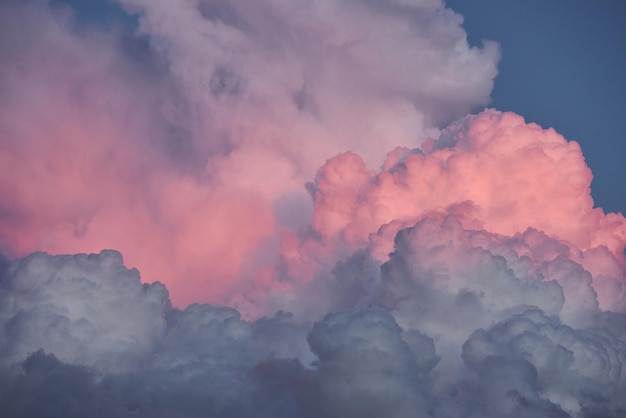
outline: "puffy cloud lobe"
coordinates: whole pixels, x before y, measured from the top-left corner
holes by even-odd
[[[395,241],[395,250],[381,269],[380,304],[391,312],[403,328],[420,330],[434,339],[441,362],[439,366],[439,385],[457,379],[457,370],[461,363],[461,346],[475,329],[488,326],[530,306],[536,306],[551,314],[560,314],[565,303],[563,290],[555,280],[545,280],[540,276],[533,274],[529,264],[525,264],[515,253],[504,256],[489,248],[501,246],[505,238],[482,231],[464,230],[456,218],[449,216],[440,222],[432,219],[424,219],[411,228],[400,231]]]
[[[538,417],[565,418],[571,416],[560,408],[557,404],[553,403],[541,396],[541,390],[537,380],[537,374],[532,364],[520,359],[507,360],[501,357],[488,357],[480,366],[474,375],[454,390],[453,395],[457,402],[446,406],[448,416],[461,416],[476,417],[485,416]]]
[[[574,415],[583,414],[587,403],[599,403],[611,410],[624,410],[624,402],[618,394],[624,389],[625,383],[622,369],[626,355],[625,341],[605,332],[603,328],[592,328],[585,330],[573,329],[563,324],[555,317],[548,317],[540,311],[532,310],[514,316],[486,330],[482,329],[475,332],[463,346],[463,359],[472,370],[481,370],[495,358],[504,365],[522,361],[530,367],[533,381],[545,398],[560,405],[565,410]]]
[[[384,261],[393,247],[393,240],[397,232],[426,217],[437,218],[454,215],[465,228],[506,235],[528,234],[529,227],[552,238],[546,248],[537,248],[536,253],[558,251],[593,272],[593,285],[603,308],[618,310],[624,295],[624,261],[623,252],[626,240],[626,222],[621,214],[604,214],[600,208],[594,208],[589,189],[591,177],[578,144],[567,141],[552,129],[544,130],[534,124],[528,124],[518,115],[488,110],[476,115],[470,115],[452,124],[444,130],[437,141],[427,141],[422,148],[414,151],[396,149],[390,154],[384,169],[375,175],[368,171],[363,161],[353,154],[345,153],[332,158],[319,170],[313,190],[316,204],[313,215],[313,228],[328,242],[339,241],[332,249],[368,247],[375,258]],[[320,250],[310,251],[304,245],[305,264],[309,253],[314,260],[320,257]],[[350,171],[352,177],[344,175],[343,169]]]
[[[524,272],[515,273],[508,265],[507,259],[491,252],[475,241],[498,240],[486,233],[481,237],[475,237],[481,232],[465,231],[454,217],[448,217],[441,224],[430,219],[423,220],[410,229],[402,230],[396,238],[395,251],[382,268],[382,280],[381,299],[383,304],[392,310],[402,311],[405,307],[420,315],[406,315],[413,320],[419,321],[427,316],[433,316],[427,322],[440,320],[447,322],[445,312],[440,310],[454,304],[460,311],[465,309],[464,316],[475,319],[477,326],[482,321],[490,321],[494,316],[517,307],[531,304],[553,314],[559,313],[564,303],[563,291],[555,281],[543,281]],[[445,335],[448,329],[442,324],[431,323],[433,330]],[[457,327],[454,322],[455,312],[450,319],[450,326]]]
[[[314,326],[309,337],[309,342],[313,351],[318,355],[321,390],[330,400],[331,416],[347,416],[351,417],[372,416],[381,416],[406,417],[426,414],[426,404],[424,394],[426,387],[420,378],[420,372],[417,360],[419,355],[422,364],[432,364],[434,355],[432,348],[432,341],[419,341],[416,354],[402,338],[402,330],[388,313],[375,311],[333,313]]]
[[[427,141],[420,151],[409,152],[402,158],[392,155],[396,163],[371,178],[364,189],[365,179],[354,183],[351,189],[344,184],[339,192],[336,166],[349,165],[363,170],[364,165],[349,154],[342,154],[330,160],[319,172],[320,183],[315,191],[325,199],[320,199],[314,213],[315,220],[336,217],[336,211],[352,214],[343,224],[318,222],[319,233],[329,236],[341,232],[351,242],[363,242],[382,225],[397,221],[412,222],[434,211],[447,211],[459,216],[468,227],[480,227],[492,232],[512,235],[532,227],[584,249],[604,245],[618,255],[625,245],[624,218],[617,214],[604,214],[601,209],[594,208],[589,189],[591,175],[577,143],[566,140],[552,129],[544,130],[534,124],[528,124],[518,115],[488,110],[478,115],[470,115],[446,128],[437,141]],[[358,195],[348,199],[345,188]],[[328,195],[338,199],[327,205]]]
[[[107,251],[92,255],[54,256],[40,253],[8,263],[0,280],[1,322],[0,410],[7,416],[50,415],[77,416],[204,416],[208,414],[236,416],[424,416],[580,416],[593,413],[618,416],[623,407],[619,397],[625,385],[622,369],[626,355],[626,331],[623,313],[599,311],[597,304],[589,303],[573,316],[563,298],[579,289],[591,289],[588,273],[560,252],[566,247],[534,230],[513,238],[463,228],[458,220],[450,216],[442,220],[426,219],[398,234],[395,251],[382,268],[378,288],[362,286],[375,310],[362,305],[359,298],[337,298],[326,310],[345,310],[327,315],[314,324],[295,321],[293,315],[283,312],[248,323],[233,308],[194,304],[183,310],[171,307],[162,284],[141,285],[137,271],[124,268],[119,252]],[[359,284],[367,255],[361,251],[335,268],[335,279]],[[529,255],[540,248],[553,247],[553,263],[539,275],[529,257],[516,254],[515,247]],[[568,283],[572,290],[564,291],[560,283]]]
[[[605,246],[599,246],[584,251],[581,263],[592,275],[594,289],[598,294],[600,299],[603,303],[603,308],[614,311],[624,311],[624,306],[623,302],[626,296],[626,284],[624,280],[626,276],[625,271],[626,269],[623,255],[613,253]]]
[[[137,271],[124,268],[119,252],[105,251],[96,255],[52,256],[40,253],[10,263],[1,280],[2,313],[1,320],[3,335],[0,346],[3,385],[0,408],[9,416],[38,416],[44,412],[53,416],[150,416],[170,416],[179,412],[189,416],[205,416],[209,413],[249,417],[256,387],[253,381],[253,367],[276,352],[267,348],[267,340],[273,337],[273,344],[289,351],[287,340],[294,333],[282,332],[286,337],[280,337],[280,328],[294,328],[288,316],[266,319],[256,327],[242,320],[235,309],[194,304],[182,311],[171,307],[165,288],[161,284],[141,285]],[[248,400],[239,402],[241,395]]]
[[[405,333],[424,333],[434,344],[437,360],[429,401],[439,406],[437,416],[568,416],[581,416],[595,413],[608,416],[621,413],[623,406],[614,400],[623,387],[622,367],[624,351],[624,300],[615,294],[601,311],[591,272],[584,269],[585,254],[571,244],[531,228],[511,236],[464,228],[461,221],[452,215],[431,214],[407,229],[400,229],[394,240],[394,250],[382,266],[377,284],[371,286],[370,266],[378,265],[369,253],[361,251],[338,264],[330,277],[320,276],[313,281],[317,290],[316,297],[327,310],[358,309],[375,303],[392,314]],[[490,333],[494,323],[513,324],[511,330],[520,334],[520,346],[514,349],[506,339],[494,340]],[[337,298],[337,281],[341,277],[351,283],[355,299]],[[519,318],[540,321],[541,335],[532,337]],[[300,310],[302,304],[294,303],[290,308],[304,316],[319,315],[321,311]],[[297,301],[311,294],[312,284],[307,282]],[[625,275],[616,267],[616,284],[623,283]],[[468,354],[471,346],[481,350],[473,357]],[[611,254],[606,247],[598,247],[602,254]],[[545,337],[548,325],[555,329]],[[614,254],[606,260],[618,260]],[[619,266],[619,261],[608,265]],[[491,335],[480,340],[480,335]]]
[[[582,416],[593,412],[611,416],[624,410],[618,394],[624,387],[622,367],[626,348],[623,328],[610,325],[612,321],[623,324],[623,313],[610,314],[608,319],[598,308],[589,273],[562,253],[555,251],[550,262],[533,260],[527,256],[549,245],[559,250],[558,242],[532,230],[514,238],[463,229],[455,218],[448,217],[441,221],[426,218],[412,228],[400,231],[395,242],[395,250],[382,268],[381,301],[404,329],[419,329],[432,337],[441,360],[435,371],[436,376],[434,398],[444,403],[439,416]],[[522,243],[527,250],[521,258],[514,249]],[[549,251],[541,254],[550,258]]]
[[[98,254],[53,257],[43,253],[37,253],[11,263],[4,273],[0,282],[0,318],[3,345],[0,350],[0,361],[6,365],[24,359],[26,355],[42,348],[54,353],[59,359],[73,364],[94,366],[106,372],[141,368],[147,356],[151,354],[156,343],[162,339],[166,329],[164,313],[169,303],[167,290],[160,284],[141,284],[138,271],[124,268],[121,255],[113,251],[104,251]]]
[[[328,156],[351,148],[376,166],[390,142],[414,147],[439,126],[488,101],[499,55],[495,45],[470,49],[460,26],[461,18],[436,0],[357,2],[226,1],[216,0],[161,2],[134,0],[101,3],[118,9],[119,20],[92,23],[60,1],[4,1],[0,16],[0,59],[3,63],[0,127],[0,246],[13,257],[40,250],[56,253],[98,252],[103,248],[117,248],[145,277],[167,283],[175,303],[182,306],[193,302],[234,300],[241,286],[250,280],[263,281],[256,273],[258,265],[273,259],[268,247],[276,247],[278,229],[285,226],[296,229],[309,223],[310,201],[302,186]]]
[[[406,416],[408,409],[417,406],[413,394],[423,391],[425,377],[436,361],[432,341],[423,335],[413,334],[403,340],[402,331],[388,313],[372,311],[330,316],[314,326],[309,338],[312,352],[306,346],[306,336],[311,327],[294,323],[290,314],[282,313],[250,323],[242,320],[236,309],[194,304],[183,310],[171,308],[162,284],[141,285],[136,270],[125,269],[117,252],[106,251],[96,255],[52,256],[40,253],[12,262],[1,278],[2,317],[0,408],[8,416],[52,415],[75,416],[169,416],[182,413],[187,416],[205,416],[211,414],[238,416],[304,416],[315,411],[340,415],[345,403],[358,411],[368,397],[374,396],[379,388],[388,388],[368,406],[382,412],[399,401],[397,416]],[[359,377],[354,392],[337,393],[344,379],[351,379],[355,372]],[[317,368],[303,367],[301,360],[309,363],[319,357]],[[290,390],[281,387],[281,379],[294,380]],[[82,335],[85,327],[97,329],[91,335]],[[360,341],[361,347],[352,346],[353,337]]]

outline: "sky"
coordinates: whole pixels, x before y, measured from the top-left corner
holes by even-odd
[[[431,0],[183,0],[7,0],[0,9],[0,416],[169,417],[173,416],[290,417],[621,417],[626,412],[626,228],[623,174],[624,90],[624,6],[619,2],[470,2]]]
[[[545,127],[553,127],[567,138],[580,143],[587,162],[593,173],[592,194],[596,205],[612,212],[626,213],[626,184],[624,180],[623,158],[626,153],[626,144],[623,133],[626,128],[626,107],[622,101],[626,91],[626,83],[622,76],[626,63],[626,4],[618,0],[602,0],[597,2],[560,0],[547,2],[538,0],[501,2],[485,0],[472,1],[452,0],[446,3],[465,17],[464,26],[471,44],[478,45],[485,39],[497,40],[502,47],[502,58],[490,105],[504,111],[513,111]]]

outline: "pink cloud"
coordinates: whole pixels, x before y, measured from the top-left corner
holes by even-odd
[[[69,7],[43,2],[12,2],[3,7],[0,52],[3,92],[0,102],[0,246],[13,257],[39,250],[55,253],[98,252],[104,248],[120,249],[129,265],[139,267],[144,280],[167,282],[176,305],[198,301],[224,301],[250,283],[268,283],[267,272],[279,240],[279,230],[305,228],[310,221],[311,202],[303,186],[329,156],[350,148],[376,167],[391,143],[414,147],[428,134],[437,134],[436,123],[459,116],[488,100],[499,57],[496,45],[469,48],[458,16],[435,1],[428,9],[417,5],[376,9],[373,4],[308,4],[306,8],[294,8],[291,2],[277,1],[260,8],[256,2],[243,0],[224,5],[204,1],[188,3],[132,0],[118,2],[138,17],[137,33],[115,24],[99,26],[79,21]],[[419,31],[406,18],[406,11],[418,17]],[[389,45],[408,49],[407,55],[398,55]]]
[[[625,273],[623,252],[626,239],[626,222],[621,214],[605,213],[599,208],[594,208],[590,192],[591,173],[576,142],[566,140],[552,129],[545,130],[534,124],[528,124],[518,115],[488,110],[480,114],[464,118],[446,128],[439,139],[426,141],[421,151],[395,150],[390,155],[384,169],[377,173],[368,171],[363,160],[350,152],[331,158],[318,172],[315,188],[315,206],[313,216],[313,229],[334,249],[324,251],[329,256],[345,253],[339,247],[368,248],[377,259],[384,261],[393,248],[393,240],[397,232],[424,218],[442,219],[450,213],[459,219],[464,228],[511,236],[533,229],[556,239],[576,262],[593,269],[595,286],[603,308],[616,308],[622,299]],[[549,248],[529,255],[533,259],[554,255]],[[321,254],[316,250],[311,257],[316,260]]]
[[[0,376],[0,410],[20,415],[92,416],[95,410],[109,415],[208,416],[326,416],[351,410],[354,414],[460,416],[550,416],[615,415],[624,410],[626,288],[625,217],[595,208],[590,193],[591,173],[577,144],[512,114],[490,110],[463,116],[488,102],[499,54],[495,44],[470,49],[459,17],[437,0],[322,1],[270,0],[116,1],[139,22],[135,28],[81,21],[61,2],[5,1],[0,16]]]
[[[425,142],[422,152],[408,153],[402,160],[368,179],[361,177],[351,185],[336,167],[344,164],[350,171],[365,170],[363,162],[351,154],[340,155],[328,161],[318,174],[314,219],[320,219],[315,225],[320,233],[328,237],[340,232],[363,242],[381,226],[396,220],[411,222],[433,211],[448,211],[465,213],[469,226],[480,226],[488,231],[510,235],[531,227],[572,243],[582,249],[605,245],[617,254],[623,249],[625,239],[624,218],[618,214],[604,214],[602,210],[594,207],[590,192],[591,173],[576,142],[566,140],[552,129],[545,130],[534,124],[526,124],[521,116],[489,110],[478,115],[467,117],[449,126],[437,141]],[[344,222],[331,222],[339,217],[339,213],[344,214]]]

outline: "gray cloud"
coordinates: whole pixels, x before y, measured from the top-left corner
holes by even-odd
[[[168,292],[162,284],[141,284],[138,271],[125,268],[120,254],[113,251],[104,251],[99,254],[52,257],[43,253],[37,253],[10,263],[0,282],[0,320],[4,326],[0,329],[3,343],[0,349],[0,363],[9,365],[42,348],[53,353],[61,360],[74,364],[93,366],[105,372],[141,368],[146,356],[151,354],[157,342],[161,340],[166,330],[165,311],[169,305]]]
[[[524,242],[531,251],[551,244],[550,238],[534,233],[512,239],[484,232],[464,230],[453,217],[438,221],[428,219],[398,233],[394,251],[378,276],[380,293],[369,294],[370,309],[355,299],[339,298],[325,307],[329,314],[313,323],[297,321],[287,312],[247,322],[236,309],[195,303],[183,310],[171,307],[163,284],[141,284],[137,271],[124,268],[120,254],[111,250],[92,255],[54,256],[40,253],[9,262],[0,281],[0,330],[0,408],[6,416],[189,416],[224,415],[236,417],[264,416],[446,416],[620,416],[626,407],[620,396],[626,386],[622,368],[626,361],[626,317],[620,312],[600,311],[597,304],[583,305],[576,316],[563,298],[579,294],[564,291],[559,282],[568,279],[570,288],[583,290],[590,280],[572,261],[559,254],[541,275],[532,275],[532,264],[517,256],[512,243]],[[364,252],[336,266],[334,280],[358,281],[363,273]],[[320,277],[318,298],[337,289]]]

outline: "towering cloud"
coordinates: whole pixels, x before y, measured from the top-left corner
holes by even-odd
[[[15,257],[36,250],[59,252],[98,251],[103,248],[118,248],[148,279],[166,281],[177,304],[201,300],[225,300],[266,256],[279,227],[299,228],[307,224],[311,206],[303,186],[328,157],[351,148],[377,168],[390,144],[414,147],[441,125],[488,101],[499,53],[492,43],[481,49],[468,47],[459,17],[437,1],[398,2],[186,1],[162,2],[127,0],[118,2],[132,21],[86,22],[63,2],[13,1],[3,3],[0,54],[4,69],[0,77],[5,90],[1,100],[2,169],[0,229],[3,249]]]
[[[504,256],[514,253],[535,265],[538,273],[555,277],[575,275],[593,281],[593,293],[603,309],[622,311],[625,295],[623,250],[626,242],[626,221],[621,214],[606,214],[599,208],[594,208],[590,193],[591,175],[577,143],[567,141],[552,129],[544,130],[514,114],[487,110],[478,115],[467,116],[444,129],[438,140],[428,139],[420,150],[396,149],[389,153],[384,168],[378,172],[370,171],[358,155],[348,152],[332,158],[318,171],[315,183],[310,185],[315,204],[312,219],[312,232],[297,239],[285,240],[281,254],[287,267],[286,277],[300,282],[319,274],[320,266],[329,274],[337,261],[355,251],[364,248],[375,262],[383,263],[399,241],[399,231],[429,219],[446,225],[445,230],[473,230],[471,241],[499,235],[497,253]],[[428,245],[441,240],[441,230],[420,229],[424,235],[418,242]],[[455,243],[467,235],[455,233],[449,240]],[[547,267],[546,263],[555,261],[560,258],[559,268]],[[415,253],[422,254],[421,243]]]
[[[578,145],[517,115],[490,110],[463,116],[487,103],[496,71],[498,46],[468,47],[459,17],[437,0],[312,1],[192,0],[178,1],[118,0],[113,20],[90,19],[61,1],[6,1],[0,8],[0,249],[0,390],[0,416],[167,417],[176,416],[289,417],[474,417],[620,417],[626,407],[626,270],[626,219],[594,207],[590,194],[591,174]]]

